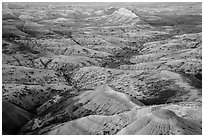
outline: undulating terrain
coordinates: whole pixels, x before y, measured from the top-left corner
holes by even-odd
[[[2,100],[2,134],[45,135],[162,135],[202,135],[202,3],[22,3],[2,3]]]

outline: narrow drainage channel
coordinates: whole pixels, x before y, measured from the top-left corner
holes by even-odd
[[[138,50],[133,50],[129,48],[125,47],[124,49],[117,53],[113,56],[102,58],[100,59],[102,59],[101,63],[101,67],[110,68],[116,68],[120,66],[121,65],[134,65],[135,63],[130,62],[130,58],[137,55],[141,55],[140,54]]]

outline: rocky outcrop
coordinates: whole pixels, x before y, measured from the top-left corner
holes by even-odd
[[[131,11],[125,8],[121,8],[119,9],[110,15],[106,16],[103,16],[102,19],[107,19],[108,22],[113,24],[124,23],[131,25],[132,25],[140,21],[139,17],[134,13]]]
[[[141,22],[140,18],[132,11],[130,9],[124,8],[120,8],[116,10],[112,10],[114,11],[108,14],[105,14],[107,13],[103,11],[99,11],[95,13],[99,15],[95,17],[90,17],[85,20],[93,20],[101,23],[103,23],[99,25],[103,26],[104,24],[105,26],[109,25],[114,26],[121,25],[126,26],[126,25],[130,26]],[[104,22],[105,21],[107,22]]]

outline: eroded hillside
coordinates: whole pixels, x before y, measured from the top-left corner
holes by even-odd
[[[57,135],[151,135],[193,135],[202,134],[202,22],[202,3],[86,3],[3,3],[2,10],[2,117],[2,134]]]

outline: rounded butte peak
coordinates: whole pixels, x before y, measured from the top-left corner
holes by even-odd
[[[193,119],[184,118],[177,116],[173,111],[166,109],[162,109],[156,108],[150,112],[146,112],[146,114],[142,115],[137,115],[137,119],[133,122],[127,126],[117,133],[117,135],[182,135],[180,134],[194,135],[201,134],[202,132],[202,128],[201,124],[196,121],[192,120]]]
[[[173,111],[165,109],[158,109],[160,110],[152,111],[153,116],[157,116],[155,117],[166,120],[174,118],[177,118],[178,117]]]
[[[132,17],[133,18],[137,18],[138,16],[130,10],[125,8],[120,8],[120,9],[114,12],[115,13],[125,16]]]

